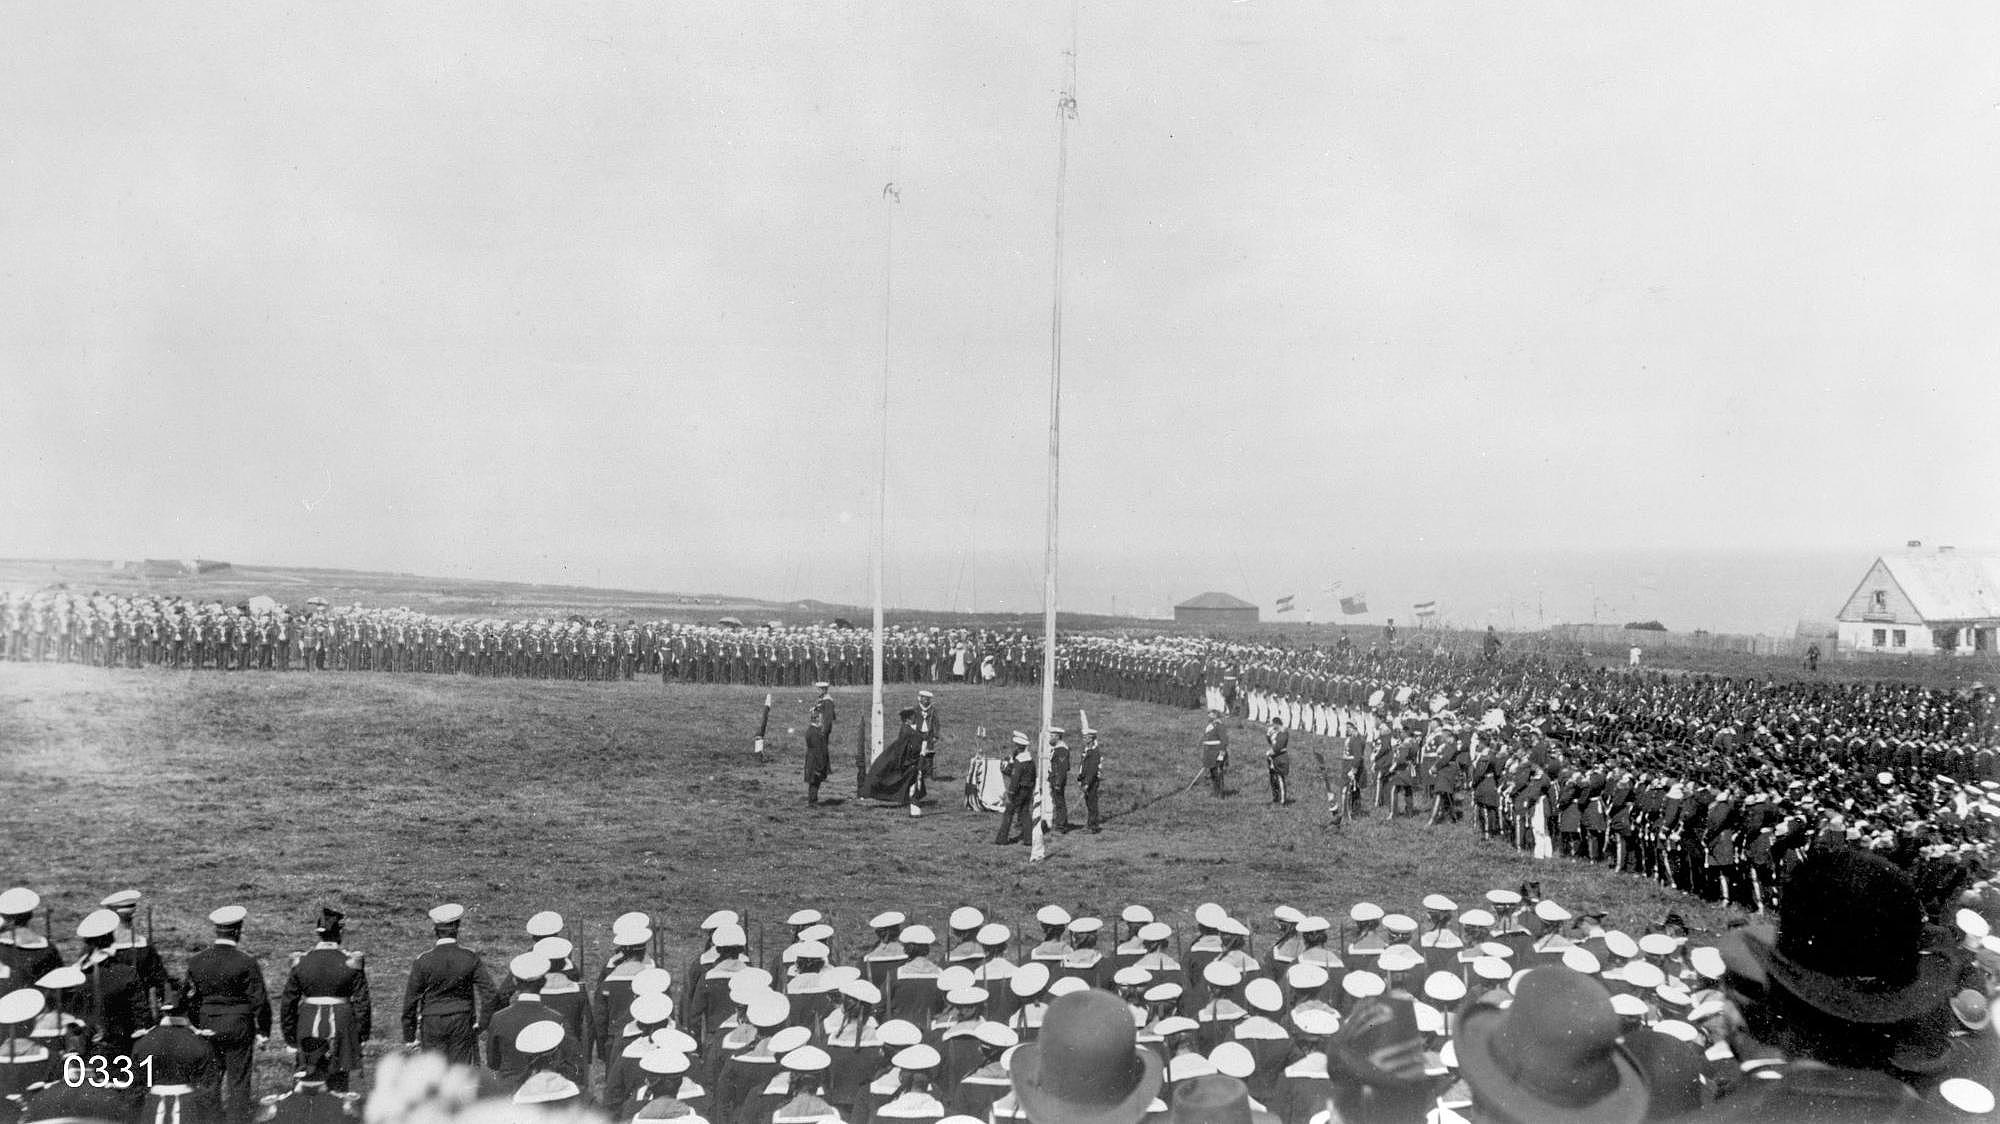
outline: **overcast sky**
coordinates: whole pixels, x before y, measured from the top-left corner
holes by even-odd
[[[1041,559],[1057,123],[1070,0],[980,4],[297,5],[0,5],[0,407],[6,418],[0,556],[189,556],[796,597],[865,598],[884,328],[884,261],[891,258],[892,598],[903,604],[1034,603]],[[1265,597],[1342,578],[1403,601],[1401,558],[1614,548],[1854,552],[1835,606],[1874,552],[1911,538],[1991,546],[2000,502],[2000,5],[1672,5],[1080,0],[1078,116],[1071,129],[1064,407],[1064,582],[1084,608],[1157,606],[1209,587]]]

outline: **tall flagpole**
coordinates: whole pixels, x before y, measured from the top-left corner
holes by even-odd
[[[1042,709],[1037,756],[1037,783],[1030,862],[1040,862],[1046,858],[1046,835],[1053,822],[1049,767],[1057,662],[1058,551],[1060,456],[1061,368],[1063,300],[1063,222],[1066,187],[1068,125],[1075,117],[1077,15],[1072,7],[1072,42],[1068,53],[1066,83],[1058,102],[1059,145],[1054,224],[1053,290],[1051,331],[1043,650],[1042,673]]]
[[[885,660],[884,581],[884,559],[886,551],[886,485],[889,462],[889,388],[891,365],[891,333],[893,298],[893,218],[900,191],[892,181],[883,188],[885,221],[884,296],[882,368],[880,381],[878,488],[876,502],[876,527],[872,572],[873,613],[872,624],[872,687],[870,712],[869,765],[873,765],[884,749],[884,694],[883,687]]]

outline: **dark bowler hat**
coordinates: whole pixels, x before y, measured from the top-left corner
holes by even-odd
[[[1124,1003],[1110,993],[1092,989],[1061,996],[1048,1005],[1038,1038],[1016,1050],[1010,1069],[1011,1085],[1027,1117],[1039,1124],[1136,1124],[1144,1117],[1162,1082],[1162,1060],[1156,1052],[1139,1048],[1132,1019]]]
[[[1898,867],[1881,857],[1851,848],[1838,848],[1805,858],[1783,885],[1775,941],[1762,926],[1745,927],[1724,937],[1723,952],[1732,969],[1754,977],[1760,974],[1815,1010],[1852,1023],[1877,1024],[1906,1021],[1942,1005],[1951,991],[1955,972],[1941,932],[1928,929],[1913,883]]]
[[[1267,1111],[1252,1111],[1248,1087],[1239,1079],[1218,1073],[1203,1076],[1181,1083],[1175,1091],[1171,1108],[1171,1124],[1277,1124],[1278,1118]]]
[[[1503,1010],[1482,1006],[1465,1015],[1455,1043],[1461,1070],[1477,1101],[1501,1119],[1527,1124],[1636,1123],[1645,1117],[1650,1097],[1637,1065],[1618,1047],[1621,1023],[1601,983],[1562,966],[1533,969],[1521,979],[1512,1005]]]

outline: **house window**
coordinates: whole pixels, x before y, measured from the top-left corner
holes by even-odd
[[[1907,639],[1907,632],[1903,629],[1895,629],[1892,635],[1893,647],[1900,648],[1906,647]]]
[[[1887,638],[1885,629],[1874,629],[1872,632],[1872,645],[1877,648],[1885,646]]]
[[[1872,592],[1872,601],[1871,608],[1876,611],[1887,611],[1886,596],[1886,590],[1876,590]]]

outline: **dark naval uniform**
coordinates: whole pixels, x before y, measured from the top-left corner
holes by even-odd
[[[362,1043],[372,1036],[372,1003],[362,954],[344,950],[336,942],[324,941],[296,958],[280,999],[279,1024],[286,1043],[296,1049],[302,1038],[322,1038],[328,1042],[328,1088],[338,1092],[348,1089],[350,1074],[362,1067]]]
[[[218,939],[213,945],[192,957],[187,964],[188,991],[187,1004],[194,1025],[209,1033],[223,1064],[222,1108],[225,1119],[247,1120],[252,1111],[251,1084],[255,1045],[259,1036],[268,1036],[272,1028],[272,1010],[260,963],[230,940]]]
[[[830,743],[836,714],[835,705],[830,696],[815,701],[811,709],[806,736],[806,749],[804,761],[804,780],[808,789],[808,803],[818,803],[818,788],[830,774]]]
[[[441,1051],[455,1064],[478,1066],[478,1039],[493,1005],[493,984],[478,954],[459,946],[455,938],[439,938],[433,948],[420,955],[411,967],[402,1013],[403,1040],[422,1049]]]
[[[1088,828],[1092,833],[1102,832],[1099,803],[1099,787],[1101,776],[1101,752],[1095,736],[1088,736],[1079,758],[1077,781],[1086,811]]]
[[[145,1072],[140,1063],[150,1062],[150,1081],[139,1120],[150,1122],[162,1118],[192,1123],[216,1119],[220,1110],[220,1091],[225,1067],[210,1037],[195,1029],[185,1017],[170,1015],[134,1041],[130,1052],[136,1072]]]

